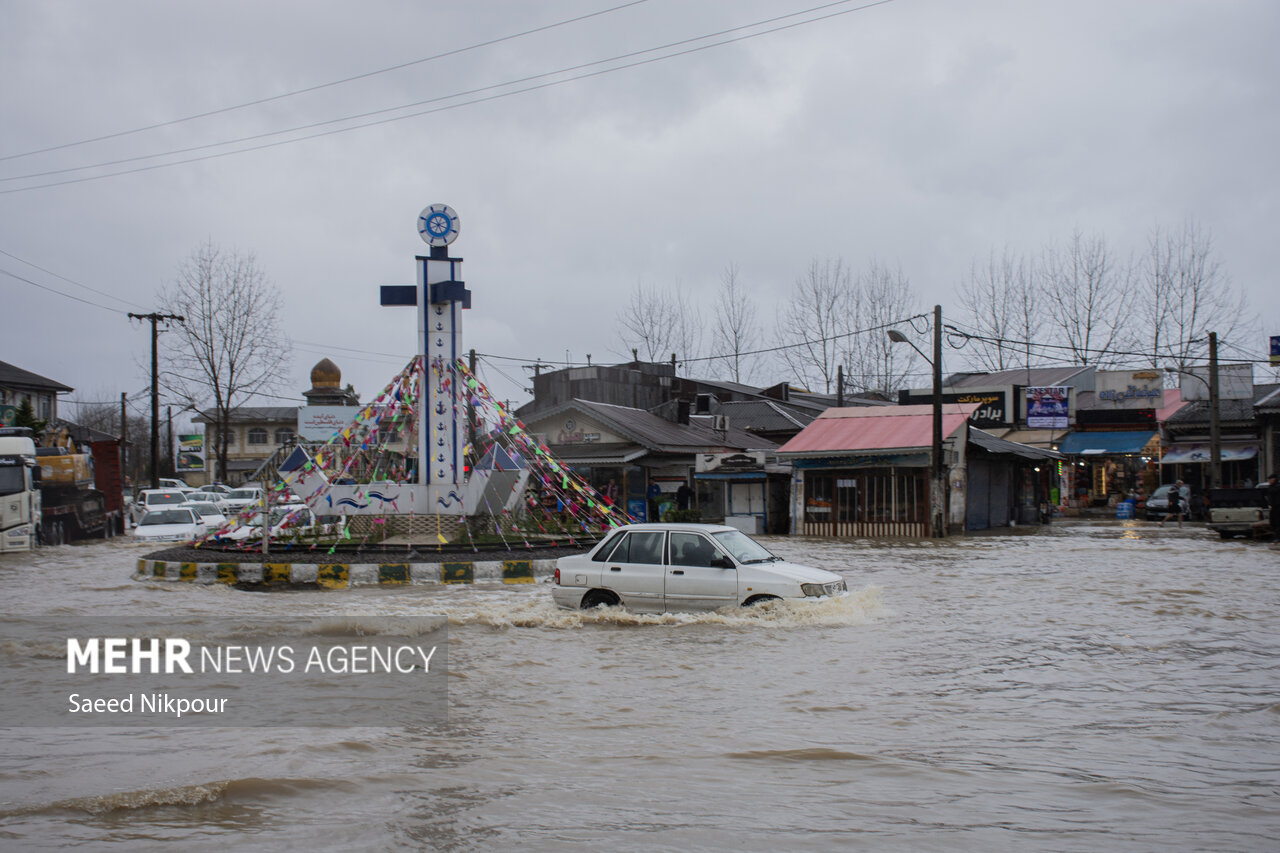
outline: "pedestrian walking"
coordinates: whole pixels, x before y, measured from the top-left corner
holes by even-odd
[[[1165,523],[1171,516],[1176,514],[1179,528],[1181,528],[1186,507],[1183,492],[1183,481],[1178,480],[1174,487],[1168,492],[1168,511],[1158,526],[1163,527]]]

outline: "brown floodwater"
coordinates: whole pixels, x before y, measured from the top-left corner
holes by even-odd
[[[1221,541],[1202,529],[1107,521],[1060,524],[1043,531],[915,543],[762,539],[780,556],[840,572],[850,583],[846,599],[696,615],[635,616],[614,610],[580,613],[554,609],[546,586],[402,587],[262,594],[220,587],[133,581],[130,574],[146,548],[121,539],[0,556],[4,656],[17,668],[60,651],[71,626],[105,614],[154,636],[247,634],[284,643],[340,633],[377,638],[429,618],[448,622],[448,719],[414,726],[97,729],[54,727],[0,729],[0,849],[228,849],[334,851],[399,849],[822,850],[1273,850],[1280,831],[1280,549],[1266,544]],[[5,685],[0,710],[20,691],[37,689],[26,682]],[[49,636],[47,647],[13,637]]]

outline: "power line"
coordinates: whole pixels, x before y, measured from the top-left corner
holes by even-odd
[[[107,292],[99,290],[66,277],[17,256],[0,248],[0,254],[4,255],[61,280],[97,294],[111,298],[130,306],[141,308],[145,306],[126,300]]]
[[[36,282],[5,269],[0,268],[0,273],[8,276],[38,288],[51,292],[69,299],[106,310],[116,314],[125,314],[126,312],[79,297]]]
[[[767,35],[890,3],[895,0],[876,0],[864,5],[684,50],[522,88],[410,113],[258,145],[96,175],[2,190],[1,195],[99,180],[231,156],[387,124],[514,96],[683,56]],[[710,38],[847,3],[852,0],[839,0],[803,11],[606,59],[476,89],[362,114],[227,141],[93,165],[5,178],[0,181],[18,180],[114,165],[244,142],[397,111],[565,73]]]
[[[21,153],[0,156],[0,162],[32,156],[122,137],[235,111],[321,90],[415,66],[527,36],[607,14],[647,2],[649,0],[632,0],[620,5],[504,36],[422,58],[324,83],[319,84],[242,103],[136,128]]]
[[[959,335],[967,340],[973,340],[998,346],[1029,348],[1037,350],[1063,350],[1077,355],[1084,354],[1119,356],[1129,356],[1141,358],[1178,358],[1184,356],[1186,351],[1178,352],[1173,350],[1171,345],[1166,345],[1167,353],[1163,354],[1156,351],[1139,352],[1104,348],[1075,347],[1068,345],[1044,344],[985,336],[967,332],[948,323],[944,328],[949,334]],[[1196,338],[1175,345],[1185,349],[1204,342],[1205,338]]]

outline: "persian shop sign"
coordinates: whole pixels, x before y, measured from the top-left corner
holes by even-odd
[[[1163,372],[1159,370],[1149,370],[1129,371],[1096,371],[1095,376],[1095,399],[1101,407],[1132,409],[1160,409],[1163,405]]]
[[[1006,416],[1007,408],[1006,391],[976,391],[974,392],[949,392],[942,395],[943,404],[954,403],[964,404],[977,403],[979,407],[970,417],[970,423],[980,428],[989,427],[1007,426],[1010,422]],[[928,405],[932,400],[932,392],[919,390],[899,392],[899,405]]]
[[[304,406],[299,410],[297,435],[303,440],[314,441],[328,441],[338,432],[349,426],[354,422],[363,407],[329,406]]]

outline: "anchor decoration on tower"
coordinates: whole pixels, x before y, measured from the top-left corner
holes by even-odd
[[[456,497],[464,482],[463,454],[466,443],[466,418],[452,405],[453,391],[458,386],[457,363],[462,351],[462,311],[471,308],[471,294],[461,276],[462,259],[449,256],[449,247],[460,234],[460,217],[446,204],[430,204],[420,212],[417,224],[419,235],[430,248],[428,256],[417,256],[418,286],[382,286],[380,303],[385,306],[416,306],[418,310],[419,355],[426,368],[424,379],[425,391],[421,396],[418,438],[418,485],[425,493],[421,511],[439,511],[451,514],[462,513],[462,507]]]

